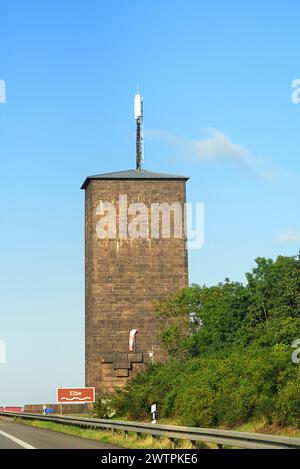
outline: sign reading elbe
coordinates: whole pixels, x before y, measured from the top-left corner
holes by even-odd
[[[88,402],[89,403],[95,403],[95,387],[82,387],[80,388],[57,388],[57,402],[63,404],[63,403],[70,404],[75,404]]]

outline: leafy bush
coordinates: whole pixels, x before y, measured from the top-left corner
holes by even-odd
[[[279,389],[278,398],[276,402],[276,406],[274,412],[274,420],[281,425],[292,425],[300,427],[300,376],[299,371],[296,381],[288,381],[285,386],[283,386]]]
[[[98,398],[93,407],[93,412],[95,417],[103,419],[108,419],[115,415],[115,410],[113,406],[112,405],[112,400],[110,396],[103,396]]]

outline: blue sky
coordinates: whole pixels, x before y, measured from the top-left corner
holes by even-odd
[[[1,223],[0,306],[0,339],[5,340],[7,348],[7,365],[0,365],[0,404],[54,401],[56,386],[84,384],[84,277],[83,266],[84,220],[82,182],[87,175],[129,169],[135,166],[135,126],[131,108],[138,81],[144,97],[145,129],[145,167],[150,170],[191,175],[188,185],[188,201],[205,203],[205,244],[201,250],[190,252],[190,282],[212,284],[226,278],[243,281],[245,272],[251,269],[257,256],[275,257],[279,254],[296,255],[300,246],[299,196],[300,148],[299,141],[300,107],[291,101],[291,82],[300,77],[299,45],[300,35],[299,27],[300,5],[296,0],[233,1],[165,0],[87,0],[41,1],[2,0],[0,7],[0,79],[5,80],[7,91],[6,104],[0,104]]]

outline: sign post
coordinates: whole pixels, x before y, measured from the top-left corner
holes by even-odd
[[[151,424],[156,424],[157,422],[157,406],[156,404],[152,404],[151,407]]]

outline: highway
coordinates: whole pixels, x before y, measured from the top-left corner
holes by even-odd
[[[0,449],[109,449],[118,448],[117,446],[85,439],[50,430],[33,427],[27,425],[14,422],[11,418],[0,417]]]

